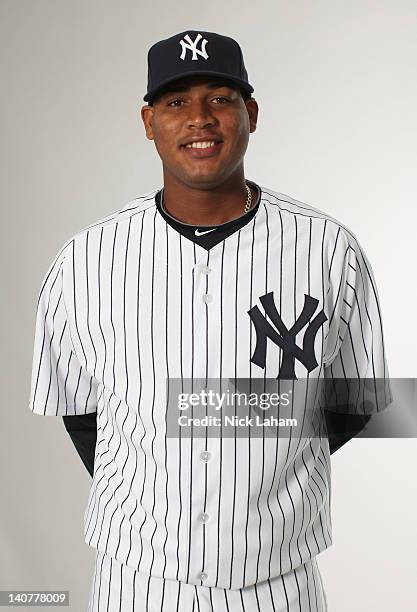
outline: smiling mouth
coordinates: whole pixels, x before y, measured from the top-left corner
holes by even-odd
[[[180,147],[184,152],[192,157],[198,158],[203,157],[209,157],[216,154],[221,147],[222,141],[209,140],[202,142],[195,142],[189,143]]]

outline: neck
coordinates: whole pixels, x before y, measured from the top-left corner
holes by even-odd
[[[174,177],[164,174],[164,184],[163,201],[164,207],[170,215],[184,223],[196,225],[218,225],[239,217],[244,214],[244,209],[248,195],[245,179],[243,173],[239,176],[231,178],[223,183],[213,187],[195,188],[180,182]],[[256,190],[252,188],[252,204],[256,198]]]

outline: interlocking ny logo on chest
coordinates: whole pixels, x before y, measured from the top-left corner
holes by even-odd
[[[268,338],[283,351],[277,379],[296,379],[295,372],[295,358],[310,372],[318,366],[314,348],[315,338],[320,328],[327,319],[323,309],[311,320],[317,309],[319,303],[317,299],[305,294],[303,308],[301,313],[291,328],[287,328],[278,312],[274,301],[273,292],[269,292],[259,298],[267,316],[271,319],[273,326],[256,305],[250,309],[248,313],[255,328],[256,334],[256,346],[250,361],[264,369],[266,365],[267,342]],[[296,335],[305,328],[302,349],[295,343]]]

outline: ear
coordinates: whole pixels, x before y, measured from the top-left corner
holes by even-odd
[[[249,98],[245,103],[249,118],[250,126],[250,133],[255,132],[257,125],[257,121],[259,109],[257,102],[254,98]]]
[[[144,125],[146,136],[150,140],[154,140],[154,135],[152,127],[153,116],[154,108],[148,105],[146,105],[141,108],[141,117]]]

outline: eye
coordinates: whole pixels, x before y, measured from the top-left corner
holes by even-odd
[[[183,100],[176,98],[178,99],[175,99],[168,103],[168,106],[178,107],[177,105],[173,106],[175,104],[173,103],[179,102],[183,102]]]
[[[182,104],[185,101],[179,98],[177,98],[172,100],[166,105],[175,108],[179,108]],[[229,99],[223,96],[217,96],[211,100],[215,101],[219,100],[221,105],[223,105],[229,103],[230,101]]]
[[[222,96],[218,96],[213,99],[214,100],[221,100],[227,103],[227,102],[231,101],[227,98]]]

